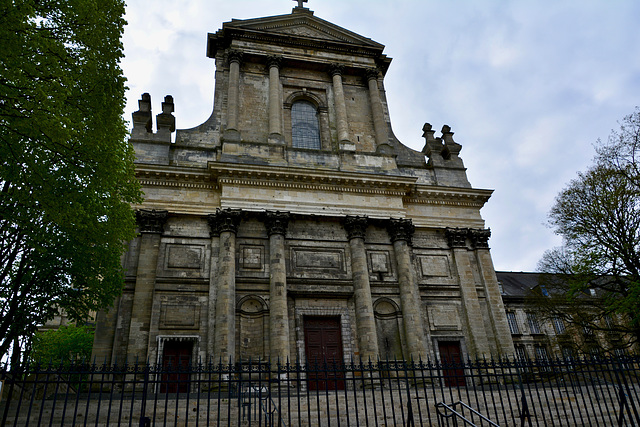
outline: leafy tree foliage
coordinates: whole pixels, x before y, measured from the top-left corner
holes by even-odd
[[[49,330],[36,333],[33,338],[31,350],[29,357],[33,362],[57,364],[86,360],[90,360],[93,343],[93,330],[87,326],[67,325],[69,326],[62,326],[56,330]]]
[[[33,335],[38,324],[42,324],[62,307],[72,319],[83,318],[91,311],[109,305],[122,288],[122,272],[120,261],[124,241],[133,238],[135,222],[130,203],[138,200],[140,190],[133,174],[133,151],[126,141],[127,131],[123,117],[125,81],[119,62],[123,54],[121,40],[124,24],[124,2],[120,0],[7,0],[0,4],[0,178],[0,356],[4,357],[24,339]],[[13,352],[14,363],[18,361],[18,351]]]
[[[616,338],[608,346],[628,346],[640,340],[640,177],[638,160],[640,146],[640,110],[636,109],[634,113],[624,118],[619,130],[613,131],[606,143],[599,141],[594,165],[571,182],[560,192],[550,213],[550,224],[563,239],[563,247],[546,252],[539,264],[540,271],[547,273],[542,283],[544,291],[538,294],[534,302],[550,313],[578,326],[579,330]]]

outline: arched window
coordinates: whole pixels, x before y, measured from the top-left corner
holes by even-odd
[[[310,102],[301,100],[293,103],[291,110],[292,130],[292,144],[294,148],[321,149],[319,127],[316,107]]]

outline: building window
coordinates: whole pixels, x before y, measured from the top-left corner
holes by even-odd
[[[572,360],[574,356],[573,355],[573,350],[572,348],[567,346],[563,346],[561,349],[562,355],[565,360]]]
[[[293,103],[291,110],[292,134],[292,144],[294,148],[321,149],[319,126],[316,107],[309,101],[300,100]]]
[[[536,346],[535,348],[536,354],[536,359],[539,361],[547,361],[548,359],[548,355],[545,347],[540,346]]]
[[[507,318],[511,334],[520,334],[515,312],[507,312]]]
[[[553,322],[555,330],[558,335],[563,334],[566,330],[564,322],[560,317],[556,316],[553,318]]]
[[[530,329],[530,333],[533,334],[541,334],[541,331],[536,314],[534,313],[527,313],[528,324]]]
[[[524,346],[517,346],[515,347],[516,353],[516,355],[519,361],[526,361],[527,359],[526,348],[525,350]]]

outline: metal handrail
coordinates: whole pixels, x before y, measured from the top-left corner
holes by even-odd
[[[476,425],[454,409],[455,406],[459,405],[463,406],[491,425],[496,427],[500,427],[500,426],[483,415],[479,412],[462,401],[458,401],[450,405],[445,404],[444,402],[440,402],[436,404],[436,407],[439,415],[447,418],[451,417],[455,415],[462,420],[467,424],[476,427]],[[448,415],[440,413],[439,408],[444,408],[452,412],[452,414]]]

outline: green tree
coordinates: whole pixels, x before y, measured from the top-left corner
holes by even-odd
[[[56,330],[38,331],[33,337],[31,350],[29,354],[29,359],[34,362],[57,364],[76,361],[90,360],[93,343],[93,330],[87,326],[67,325],[69,326],[62,326]]]
[[[624,118],[619,131],[613,131],[606,142],[598,141],[597,154],[593,166],[573,180],[558,195],[550,212],[550,224],[563,239],[563,246],[546,252],[539,264],[539,271],[549,274],[543,276],[541,291],[533,301],[551,315],[563,317],[565,321],[576,325],[580,331],[607,333],[616,338],[616,343],[608,346],[627,346],[640,341],[640,178],[637,160],[640,132],[640,110],[636,109],[634,113]]]
[[[134,177],[133,152],[127,141],[126,123],[123,118],[125,81],[119,62],[123,55],[121,40],[124,24],[124,2],[120,0],[3,0],[0,5],[0,162],[0,357],[5,357],[13,349],[12,362],[18,363],[20,343],[33,336],[37,326],[52,318],[60,307],[73,319],[85,318],[89,312],[109,305],[121,291],[123,282],[120,258],[124,248],[122,243],[134,237],[135,220],[130,204],[140,198],[139,185]]]

